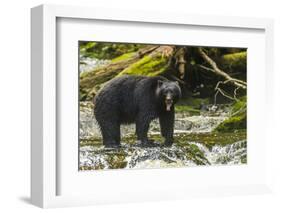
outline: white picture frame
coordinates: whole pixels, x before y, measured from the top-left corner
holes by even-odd
[[[60,168],[58,164],[59,155],[57,141],[57,107],[58,102],[57,97],[57,90],[59,82],[57,78],[57,22],[59,18],[72,19],[110,21],[116,21],[120,24],[128,22],[139,23],[152,23],[155,25],[167,25],[168,27],[179,26],[194,26],[216,28],[225,28],[230,31],[233,29],[250,29],[259,30],[264,33],[264,66],[261,70],[261,74],[265,76],[264,83],[267,85],[259,90],[264,93],[264,100],[269,104],[273,103],[270,93],[272,87],[273,69],[273,21],[269,19],[246,18],[236,17],[224,17],[166,13],[156,13],[145,11],[127,11],[108,9],[67,6],[42,5],[31,9],[31,24],[32,28],[31,33],[32,74],[31,81],[32,83],[31,94],[32,99],[31,108],[31,199],[32,203],[43,208],[65,206],[87,205],[103,203],[126,202],[135,202],[149,200],[177,199],[181,198],[204,196],[263,193],[271,191],[271,187],[270,152],[264,150],[263,157],[267,160],[262,168],[258,168],[260,173],[265,175],[250,185],[247,181],[234,184],[219,184],[215,186],[200,186],[199,182],[193,183],[194,187],[183,186],[182,190],[175,186],[171,185],[166,189],[155,188],[147,197],[144,192],[124,195],[124,193],[133,193],[133,190],[124,191],[121,196],[114,192],[106,200],[106,192],[111,189],[104,189],[105,193],[92,195],[84,194],[78,194],[58,195],[58,184],[62,184],[58,180],[58,176]],[[263,120],[268,130],[264,136],[263,146],[267,147],[270,139],[270,116],[264,116]],[[160,175],[164,175],[163,170],[153,170],[145,173]],[[143,170],[138,170],[131,176],[142,175]],[[186,175],[186,167],[179,170],[181,174]],[[194,173],[205,175],[201,170]],[[90,178],[94,179],[96,177],[92,174]],[[172,174],[169,178],[176,178]],[[235,171],[235,166],[231,170]],[[245,166],[244,170],[249,169]]]

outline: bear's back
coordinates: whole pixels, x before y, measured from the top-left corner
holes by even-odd
[[[121,123],[129,123],[134,122],[136,116],[138,112],[140,107],[144,107],[145,103],[152,104],[151,101],[155,93],[153,88],[156,86],[159,79],[164,79],[161,77],[131,76],[125,75],[127,76],[118,77],[113,79],[106,84],[98,93],[95,98],[95,113],[105,113],[109,115],[118,114]]]
[[[131,120],[133,119],[136,113],[137,109],[134,96],[134,92],[137,85],[139,81],[143,80],[146,77],[138,76],[124,76],[118,77],[113,79],[106,83],[106,84],[97,94],[94,100],[94,110],[95,114],[114,114],[118,113],[120,118],[127,120],[123,122],[132,122]]]

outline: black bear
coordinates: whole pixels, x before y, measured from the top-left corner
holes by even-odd
[[[181,90],[177,82],[169,81],[163,77],[125,76],[115,78],[107,83],[98,93],[95,97],[94,102],[94,114],[101,131],[103,139],[103,143],[105,147],[120,147],[120,125],[123,124],[136,123],[136,131],[137,137],[143,146],[149,146],[153,145],[152,141],[148,139],[147,135],[150,123],[153,119],[159,118],[161,130],[161,134],[165,139],[165,146],[171,146],[173,142],[174,120],[174,105],[181,96]]]

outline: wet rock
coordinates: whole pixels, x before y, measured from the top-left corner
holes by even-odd
[[[202,153],[198,147],[196,152],[194,152],[194,145],[187,144],[184,146],[175,144],[171,147],[163,147],[160,143],[156,143],[158,146],[146,148],[140,147],[137,145],[132,145],[122,144],[122,148],[118,149],[95,148],[91,146],[85,146],[80,148],[80,169],[83,170],[109,169],[130,168],[155,168],[178,167],[186,166],[205,165],[209,165],[208,161],[205,157],[203,151]]]

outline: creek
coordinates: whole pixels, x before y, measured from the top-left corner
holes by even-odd
[[[80,170],[113,169],[118,169],[122,168],[129,169],[159,168],[176,167],[206,165],[233,165],[242,164],[247,162],[247,143],[245,130],[236,130],[226,133],[216,132],[212,131],[229,116],[228,110],[216,111],[216,113],[203,111],[197,115],[192,115],[186,112],[176,113],[175,119],[174,144],[170,147],[163,147],[163,139],[160,135],[160,128],[157,119],[150,124],[149,137],[154,140],[155,146],[151,147],[141,147],[136,139],[135,132],[135,125],[121,125],[121,148],[115,149],[104,148],[98,125],[93,116],[91,103],[87,102],[80,102],[80,156],[79,163]]]

